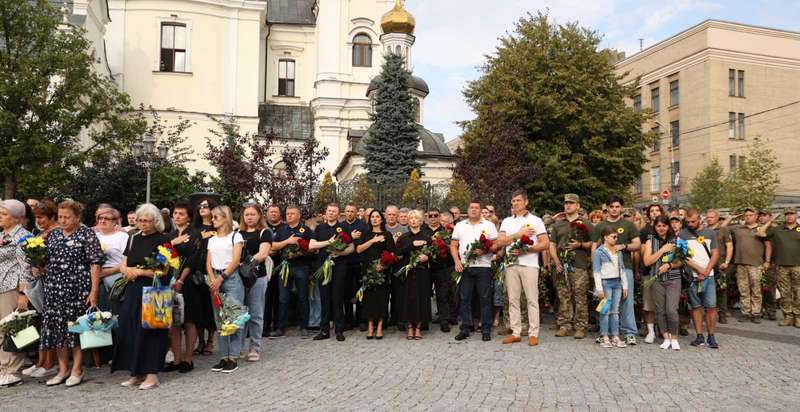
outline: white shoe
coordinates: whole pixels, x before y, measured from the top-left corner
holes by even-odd
[[[57,374],[57,375],[53,377],[46,381],[46,385],[49,386],[54,386],[62,384],[67,378],[67,376],[62,376]]]
[[[8,375],[4,375],[0,376],[0,387],[9,387],[17,385],[22,383],[22,378],[19,377],[14,374],[6,374]]]
[[[664,339],[663,343],[660,346],[661,349],[669,349],[671,345],[671,340],[667,339]]]
[[[25,376],[32,376],[31,374],[35,372],[35,371],[40,368],[35,364],[21,371],[22,375]]]
[[[645,343],[650,344],[654,343],[656,337],[654,333],[648,333],[644,340]]]
[[[74,375],[70,375],[70,376],[66,381],[66,385],[67,387],[71,387],[76,386],[82,383],[83,373],[81,376],[75,377]]]
[[[58,369],[55,365],[53,368],[47,369],[40,367],[30,374],[28,376],[35,378],[41,378],[52,374],[57,372],[59,370]]]
[[[671,349],[675,350],[676,351],[680,351],[680,346],[677,339],[675,339],[671,341]]]

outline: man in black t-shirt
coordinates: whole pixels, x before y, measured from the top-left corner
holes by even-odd
[[[264,327],[262,333],[264,337],[273,337],[282,336],[282,334],[276,334],[278,327],[279,306],[278,285],[277,279],[274,276],[270,278],[265,299]],[[273,237],[277,234],[281,226],[286,225],[282,221],[280,207],[273,204],[267,208],[267,226],[272,232]],[[270,253],[273,263],[273,268],[280,264],[280,254],[276,252],[273,247]]]
[[[311,254],[297,256],[289,260],[289,277],[285,285],[279,273],[272,275],[276,282],[279,305],[276,330],[270,337],[279,337],[284,335],[288,320],[289,304],[293,287],[297,289],[298,295],[298,319],[301,336],[308,337],[309,307],[309,296],[308,289],[312,258]],[[299,208],[295,206],[289,206],[286,210],[286,216],[287,222],[278,225],[272,248],[280,257],[278,261],[282,262],[285,257],[287,248],[292,245],[298,245],[299,239],[304,239],[310,243],[312,236],[312,231],[301,222],[301,216]]]
[[[316,265],[321,266],[330,254],[333,258],[333,265],[330,283],[323,286],[321,280],[317,285],[320,291],[322,310],[322,316],[319,334],[315,336],[313,340],[321,340],[330,338],[330,331],[331,311],[333,316],[337,341],[345,341],[344,331],[345,325],[344,305],[346,284],[346,270],[345,257],[354,251],[354,247],[351,242],[343,252],[330,252],[326,250],[340,233],[346,230],[338,221],[339,209],[338,204],[332,203],[327,206],[323,221],[319,224],[315,230],[310,243],[310,249],[319,251]]]
[[[359,331],[367,331],[366,319],[361,316],[361,302],[356,302],[356,312],[354,318],[353,305],[353,300],[361,283],[361,256],[355,252],[343,258],[345,259],[347,281],[344,300],[345,308],[345,330],[351,330],[355,322],[359,322]],[[364,221],[358,218],[358,210],[355,204],[349,203],[345,208],[345,220],[340,223],[355,242],[369,231]]]
[[[445,256],[437,256],[430,265],[431,280],[435,288],[437,310],[441,332],[450,332],[450,323],[452,311],[451,304],[453,300],[452,296],[455,292],[455,285],[452,279],[452,275],[454,263],[452,257],[449,253],[445,253]],[[423,230],[431,237],[436,236],[443,240],[451,235],[448,231],[440,222],[440,210],[433,208],[427,212],[427,224],[423,226]],[[444,242],[445,247],[449,249],[449,242]]]

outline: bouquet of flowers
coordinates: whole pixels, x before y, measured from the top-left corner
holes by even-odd
[[[117,326],[118,316],[106,311],[91,311],[81,316],[74,321],[67,322],[68,330],[71,333],[76,333],[80,334],[89,331],[99,331],[106,332]]]
[[[155,276],[161,277],[173,270],[180,269],[181,260],[176,251],[171,243],[167,242],[158,247],[151,256],[145,258],[144,265],[137,266],[141,269],[154,271]],[[122,277],[114,283],[109,294],[111,298],[121,301],[125,290],[129,282],[128,278]]]
[[[451,277],[454,283],[457,285],[460,283],[462,277],[460,272],[454,271],[451,273]]]
[[[38,341],[39,335],[34,324],[34,320],[38,315],[37,311],[31,310],[23,312],[19,312],[15,310],[0,320],[0,334],[4,335],[3,349],[8,352],[16,352]]]
[[[465,261],[463,265],[465,271],[479,256],[477,252],[481,251],[485,254],[489,253],[494,243],[493,241],[488,239],[485,233],[482,233],[479,238],[480,239],[474,241],[467,246]]]
[[[570,223],[570,227],[569,240],[583,243],[589,241],[589,228],[580,221],[577,220]],[[563,249],[558,252],[559,260],[562,264],[565,274],[574,272],[574,265],[576,252],[573,250]]]
[[[328,255],[319,269],[317,269],[311,277],[311,282],[314,284],[321,280],[322,285],[326,285],[330,282],[334,263],[332,253],[339,253],[344,251],[352,242],[352,238],[338,226],[336,236],[332,243],[326,248]]]
[[[22,249],[25,254],[27,259],[31,266],[38,267],[44,266],[47,247],[43,238],[39,236],[28,235],[19,240],[18,244]]]
[[[451,241],[452,237],[451,233],[446,230],[441,230],[434,233],[432,237],[432,245],[435,246],[438,253],[438,257],[442,258],[446,258],[449,253],[449,245]]]
[[[693,251],[688,246],[688,242],[683,239],[676,239],[676,246],[673,252],[665,255],[661,257],[661,263],[671,263],[675,261],[685,262],[694,255]],[[656,276],[652,276],[645,280],[644,285],[645,288],[649,288],[656,281]],[[697,294],[701,293],[703,289],[703,284],[702,282],[698,284]]]
[[[365,291],[382,285],[386,282],[385,277],[382,272],[397,263],[397,258],[395,254],[385,250],[382,254],[380,259],[374,261],[369,267],[363,277],[362,284],[356,294],[356,299],[362,302]]]
[[[247,308],[240,305],[231,297],[225,294],[221,294],[221,299],[219,293],[216,298],[221,300],[219,309],[220,331],[220,336],[231,336],[240,328],[244,327],[251,317],[247,310]]]
[[[394,273],[394,276],[405,279],[410,271],[415,268],[421,263],[420,256],[424,255],[428,257],[429,261],[433,259],[433,256],[437,254],[438,250],[433,244],[428,244],[417,250],[412,251],[409,259],[409,263],[402,267],[401,269]]]
[[[289,266],[289,261],[301,256],[308,254],[310,241],[300,238],[298,241],[297,245],[290,245],[283,250],[283,260],[275,269],[274,273],[278,273],[284,284],[284,288],[288,286],[288,281],[290,273]]]
[[[506,254],[500,264],[498,269],[498,273],[504,272],[506,268],[519,263],[519,257],[514,255],[512,252],[517,251],[522,252],[526,251],[529,247],[534,245],[534,241],[527,235],[524,235],[510,245]]]

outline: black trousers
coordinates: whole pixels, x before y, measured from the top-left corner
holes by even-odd
[[[360,262],[351,262],[346,264],[346,285],[344,305],[345,320],[346,324],[353,325],[365,322],[361,313],[361,302],[356,301],[355,296],[361,283],[361,266]],[[355,313],[354,310],[354,303],[355,305]]]
[[[279,308],[280,304],[279,302],[278,279],[281,276],[272,276],[269,282],[265,296],[264,317],[262,336],[269,336],[270,331],[277,329],[279,322]]]
[[[453,300],[454,288],[454,283],[451,274],[454,268],[450,267],[443,267],[431,271],[431,280],[435,289],[436,300],[438,317],[441,325],[446,325],[451,318],[452,313],[451,304]]]
[[[330,323],[332,317],[335,324],[335,330],[338,332],[344,332],[345,326],[345,315],[344,311],[345,293],[347,286],[347,265],[343,263],[338,263],[333,266],[331,280],[327,285],[323,286],[319,283],[321,300],[321,315],[320,330],[324,333],[329,333],[330,329]]]

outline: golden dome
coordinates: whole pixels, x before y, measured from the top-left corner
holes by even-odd
[[[396,0],[394,8],[382,16],[381,22],[381,26],[384,33],[396,33],[413,34],[416,24],[415,19],[403,6],[400,0]]]

